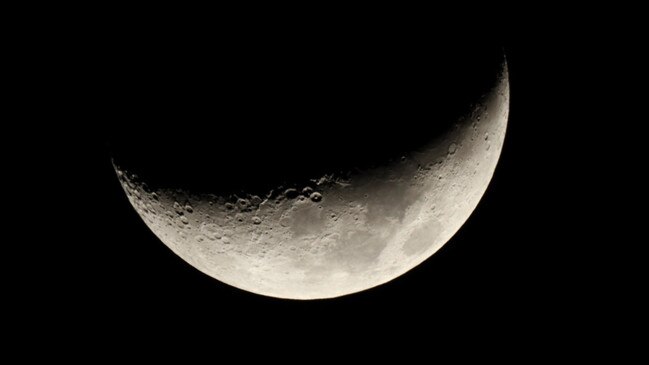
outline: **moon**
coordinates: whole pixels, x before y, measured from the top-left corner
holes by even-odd
[[[264,193],[215,194],[168,188],[149,188],[146,181],[114,162],[115,170],[131,204],[152,232],[175,253],[195,268],[222,282],[247,291],[267,296],[295,299],[316,299],[337,297],[365,290],[393,280],[421,263],[441,248],[461,227],[475,209],[486,190],[496,167],[504,141],[509,111],[509,79],[505,61],[491,88],[454,123],[451,129],[420,147],[384,164],[347,173],[334,172],[312,177],[300,185],[276,186]]]

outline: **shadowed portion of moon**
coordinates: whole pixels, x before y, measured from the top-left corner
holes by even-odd
[[[363,42],[351,45],[340,42],[334,45],[303,43],[296,49],[244,51],[238,48],[226,49],[217,60],[195,55],[191,63],[169,58],[168,52],[151,52],[141,59],[137,58],[114,74],[115,80],[129,86],[113,98],[111,115],[118,127],[108,129],[114,159],[124,168],[136,172],[152,187],[171,187],[216,194],[231,194],[243,191],[261,194],[277,186],[280,180],[289,185],[318,176],[334,173],[344,174],[381,165],[400,158],[403,154],[424,146],[448,132],[467,109],[491,88],[502,61],[501,49],[492,45],[440,45],[407,38],[391,41]]]

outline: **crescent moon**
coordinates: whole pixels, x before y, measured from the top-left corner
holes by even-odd
[[[417,266],[436,252],[458,231],[476,207],[487,188],[496,167],[504,141],[509,111],[509,78],[505,62],[497,81],[488,93],[445,135],[385,166],[358,172],[350,176],[325,175],[313,177],[309,184],[297,189],[276,189],[266,195],[221,196],[168,189],[149,190],[145,182],[115,164],[115,170],[130,202],[152,232],[177,255],[200,271],[222,282],[247,291],[273,297],[296,299],[332,298],[365,290],[390,281]]]

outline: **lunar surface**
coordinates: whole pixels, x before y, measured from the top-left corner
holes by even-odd
[[[175,253],[194,267],[220,281],[244,290],[273,297],[300,299],[330,298],[357,292],[388,282],[415,267],[439,250],[460,228],[476,207],[488,186],[497,164],[505,136],[509,106],[509,81],[505,64],[492,88],[455,123],[452,128],[425,145],[381,166],[346,174],[334,173],[314,176],[300,185],[277,186],[263,194],[242,193],[226,195],[193,192],[180,189],[148,188],[147,182],[115,163],[116,172],[130,202],[154,234]]]

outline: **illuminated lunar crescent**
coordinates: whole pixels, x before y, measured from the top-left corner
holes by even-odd
[[[403,159],[342,177],[332,174],[315,177],[305,186],[262,195],[240,194],[236,197],[197,193],[175,189],[148,189],[128,171],[116,166],[116,171],[132,205],[155,235],[175,253],[194,267],[220,281],[244,290],[273,297],[300,299],[330,298],[365,290],[387,282],[414,268],[439,250],[461,227],[476,207],[492,178],[504,141],[509,109],[509,81],[505,65],[492,89],[451,129],[430,141],[425,147],[405,154]]]

